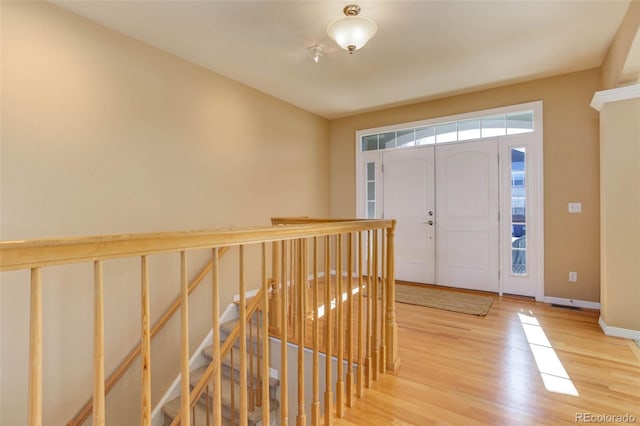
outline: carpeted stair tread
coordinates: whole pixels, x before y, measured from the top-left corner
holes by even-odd
[[[231,369],[229,356],[225,356],[222,362],[223,368],[223,376],[226,374],[227,377],[229,377]],[[234,363],[234,369],[236,374],[236,378],[239,377],[240,367],[240,361],[239,356],[234,356],[233,365]],[[211,361],[213,357],[213,346],[210,346],[203,349],[202,353]],[[279,379],[271,377],[269,379],[269,386],[274,389],[280,385]],[[249,368],[247,368],[247,376],[249,380]],[[257,374],[254,370],[254,378],[257,378]]]
[[[230,419],[231,393],[231,380],[227,377],[222,377],[221,384],[221,392],[222,394],[221,401],[223,408],[223,416]],[[206,369],[206,365],[194,370],[190,374],[190,385],[193,387],[203,375]],[[256,407],[254,410],[248,413],[249,423],[254,424],[262,419],[262,411],[260,407]],[[234,390],[236,417],[236,421],[239,417],[240,387],[239,382],[235,382],[233,386]],[[279,407],[278,401],[271,397],[270,407],[272,412]]]
[[[181,409],[181,398],[179,395],[178,397],[168,402],[163,405],[162,411],[165,417],[172,420],[177,416]],[[201,403],[197,403],[195,407],[195,426],[206,426],[206,409]],[[193,409],[190,414],[193,418]],[[192,425],[194,419],[192,418]]]
[[[221,383],[221,397],[223,424],[230,424],[231,412],[231,381],[227,378],[223,377]],[[166,418],[172,419],[177,415],[180,410],[182,398],[178,397],[164,404],[162,411]],[[203,394],[200,400],[196,406],[196,426],[206,425],[206,406],[204,400],[207,394]],[[256,408],[248,413],[248,420],[250,425],[254,425],[260,422],[262,418],[262,411],[261,407],[254,407]],[[192,388],[202,376],[206,369],[206,365],[195,370],[190,373],[190,384]],[[239,419],[240,387],[238,383],[234,383],[235,405],[235,417],[236,423]],[[270,398],[270,412],[273,414],[279,407],[279,403],[275,398]]]
[[[258,331],[260,328],[260,336],[262,337],[263,333],[261,327],[254,323],[251,326],[247,325],[246,338],[247,350],[249,350],[249,344],[251,341],[252,348],[255,354],[257,353],[257,349],[260,342],[258,338]],[[223,343],[238,324],[238,320],[231,320],[220,325],[221,344]],[[240,343],[240,339],[238,337],[234,343],[234,348],[239,348]]]

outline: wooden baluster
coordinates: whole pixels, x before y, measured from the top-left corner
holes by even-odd
[[[279,244],[273,242],[272,247],[272,279],[271,283],[272,287],[271,292],[269,313],[270,311],[269,322],[270,332],[277,335],[282,324],[280,316],[280,310],[281,296],[280,291],[283,289],[280,271],[280,255]]]
[[[292,335],[298,337],[298,332],[299,318],[301,314],[299,310],[298,296],[299,290],[297,281],[299,281],[299,265],[300,267],[299,258],[300,244],[299,240],[294,240],[292,243],[292,254],[291,259],[292,275],[291,273],[292,281],[292,291],[291,308],[293,312],[292,319]]]
[[[269,325],[268,320],[270,316],[269,296],[267,290],[268,283],[267,279],[266,260],[266,243],[262,242],[262,280],[264,288],[262,304],[262,326],[263,334],[262,344],[261,387],[262,425],[270,425],[270,405],[269,382]],[[271,273],[275,274],[278,267],[277,262],[272,265],[273,269]],[[278,243],[272,243],[272,247],[276,247]]]
[[[231,404],[230,410],[231,424],[234,425],[236,424],[235,415],[236,410],[235,409],[235,375],[234,352],[234,346],[232,345],[230,349],[230,363],[232,374],[231,372],[230,385],[230,406]]]
[[[181,276],[181,289],[180,293],[181,297],[181,371],[181,424],[186,425],[190,425],[191,423],[189,369],[189,330],[188,291],[187,268],[187,259],[185,250],[180,252]]]
[[[363,282],[363,234],[361,230],[358,234],[358,314],[358,353],[357,358],[358,362],[357,379],[358,384],[357,389],[357,395],[360,399],[364,394],[364,335],[364,308],[363,293],[364,289]]]
[[[365,364],[365,388],[371,388],[371,380],[372,362],[371,355],[372,351],[371,338],[372,331],[371,326],[372,296],[373,295],[372,288],[372,252],[371,248],[372,246],[371,231],[367,231],[366,242],[367,240],[367,269],[366,290],[367,294],[366,301],[365,326],[365,351],[366,355]]]
[[[246,291],[244,259],[244,245],[239,245],[239,271],[240,313],[240,339],[239,346],[240,368],[239,389],[240,393],[239,420],[241,425],[246,425],[248,421],[247,386],[247,332],[246,309]]]
[[[386,358],[387,364],[387,368],[392,371],[396,371],[399,367],[400,361],[398,357],[397,338],[397,328],[395,306],[395,271],[394,267],[395,257],[394,239],[395,225],[394,219],[391,227],[387,229],[387,273],[388,277],[387,288],[387,298],[385,326],[386,326],[386,339],[387,353]]]
[[[288,425],[288,383],[287,352],[288,347],[287,342],[288,323],[284,323],[280,329],[281,335],[281,378],[280,382],[281,390],[281,405],[280,409],[281,415],[281,424],[284,426]],[[283,286],[281,305],[281,318],[286,319],[287,317],[287,297],[288,293],[287,284],[287,272],[288,268],[287,263],[287,243],[283,240],[281,244],[282,264],[282,280]]]
[[[336,323],[337,327],[337,371],[336,394],[336,416],[339,418],[343,417],[344,413],[345,400],[344,395],[344,368],[343,364],[344,354],[344,323],[343,302],[342,298],[343,290],[343,275],[342,242],[342,234],[336,235],[336,255],[337,259],[336,263],[337,269],[336,310],[337,319]]]
[[[141,257],[141,352],[141,380],[142,384],[141,411],[141,416],[140,425],[151,425],[151,346],[150,323],[150,301],[149,288],[148,259],[146,255]]]
[[[262,328],[260,318],[261,310],[263,314],[262,317],[262,321],[268,321],[264,315],[264,311],[262,311],[262,304],[259,304],[256,309],[254,315],[255,319],[254,319],[256,331],[256,354],[255,361],[256,359],[255,368],[256,373],[255,388],[255,406],[261,407],[262,403],[262,391],[261,382],[262,378],[261,373],[261,343],[263,336],[261,336]],[[262,268],[266,270],[266,266]],[[267,290],[265,287],[265,293]]]
[[[333,415],[331,407],[332,407],[333,398],[331,374],[332,370],[332,359],[331,306],[331,279],[330,256],[330,236],[325,236],[325,299],[324,303],[325,333],[325,352],[326,356],[325,377],[325,398],[324,405],[325,425],[327,426],[332,424]]]
[[[353,330],[353,264],[354,260],[353,255],[353,234],[349,233],[347,236],[347,241],[348,279],[347,310],[347,353],[348,365],[346,377],[346,403],[348,407],[352,407],[354,402],[353,397],[353,387],[354,383],[353,378],[353,339],[354,335]]]
[[[253,321],[253,315],[251,315],[249,320],[248,335],[248,349],[247,353],[248,359],[247,358],[248,366],[248,411],[250,412],[255,409],[255,390],[254,381],[253,366],[255,355],[255,351],[253,339],[253,330],[254,326]]]
[[[384,315],[386,303],[387,274],[386,271],[386,255],[387,251],[386,246],[385,230],[381,229],[381,246],[382,250],[381,261],[382,267],[381,290],[381,299],[380,304],[381,308],[380,341],[379,357],[380,357],[379,363],[380,373],[386,373],[386,355]]]
[[[220,318],[219,303],[219,248],[212,248],[212,323],[213,337],[212,362],[216,367],[212,379],[212,402],[213,426],[222,426],[222,411],[221,400],[222,396],[221,383],[221,350],[220,346],[221,342],[219,318]],[[232,374],[232,382],[234,379],[234,374]],[[233,365],[231,363],[233,372]]]
[[[372,377],[374,380],[378,380],[379,367],[378,364],[379,360],[378,343],[378,322],[379,324],[378,315],[379,292],[378,253],[378,230],[373,230],[373,253],[372,302]]]
[[[318,272],[318,241],[317,237],[313,237],[313,268],[314,272],[312,297],[313,297],[312,305],[313,311],[313,326],[312,330],[313,350],[313,398],[311,410],[311,424],[314,426],[319,425],[320,419],[320,394],[319,387],[320,383],[319,372],[319,334],[318,325],[319,327],[318,308],[318,289],[319,283]]]
[[[104,378],[104,306],[102,261],[94,261],[94,308],[93,363],[93,405],[94,409],[93,416],[93,426],[105,425],[105,401]]]
[[[30,319],[29,366],[28,407],[28,424],[31,426],[42,426],[42,347],[43,343],[42,322],[42,279],[41,268],[31,268],[31,275],[30,300]]]
[[[296,306],[295,283],[295,258],[296,260],[295,251],[295,241],[290,241],[290,257],[289,268],[290,266],[288,288],[290,293],[289,296],[290,305],[288,310],[289,312],[289,324],[291,332],[292,337],[296,336],[295,323]]]
[[[208,383],[205,389],[205,404],[206,420],[206,424],[207,426],[211,425],[211,408],[209,390],[209,386]]]
[[[306,305],[305,301],[306,295],[305,291],[307,278],[306,277],[306,242],[302,240],[297,241],[298,251],[297,255],[298,271],[297,289],[298,297],[298,354],[298,403],[297,426],[306,426],[305,403],[304,405],[305,397],[304,362],[305,336],[306,310]]]

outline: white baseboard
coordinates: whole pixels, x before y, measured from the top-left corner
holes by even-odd
[[[599,324],[605,335],[610,336],[619,337],[627,339],[636,340],[640,340],[640,330],[625,329],[623,328],[608,326],[601,315],[599,318]]]
[[[570,299],[554,297],[544,297],[544,303],[555,304],[565,306],[578,307],[582,308],[600,310],[601,306],[599,302],[586,301],[580,300]]]

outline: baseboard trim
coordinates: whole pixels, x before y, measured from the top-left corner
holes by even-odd
[[[554,297],[544,297],[544,303],[554,304],[566,306],[577,307],[583,308],[590,309],[600,310],[601,306],[599,302],[586,301],[580,300],[571,299]]]
[[[634,340],[640,340],[640,330],[625,329],[623,328],[608,326],[601,315],[599,318],[599,324],[605,335],[609,336],[618,337]]]

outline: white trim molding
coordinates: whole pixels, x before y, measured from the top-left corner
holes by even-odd
[[[617,88],[595,92],[591,102],[590,106],[600,112],[605,103],[613,102],[637,98],[640,98],[640,84],[635,84],[633,85],[625,86]]]
[[[560,305],[565,306],[576,307],[589,309],[600,310],[601,306],[600,302],[587,301],[571,299],[554,297],[544,297],[544,303]]]
[[[640,330],[625,329],[623,328],[608,326],[601,315],[599,318],[599,324],[605,335],[610,336],[619,337],[627,339],[636,340],[640,340]]]

